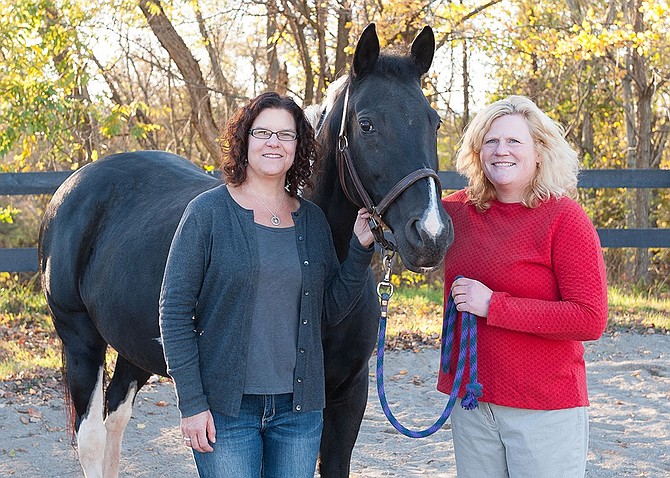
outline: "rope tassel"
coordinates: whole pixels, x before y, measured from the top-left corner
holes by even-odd
[[[472,314],[466,312],[463,316],[463,327],[468,326],[468,338],[470,366],[470,382],[466,386],[466,393],[461,402],[462,408],[466,410],[472,410],[478,407],[478,398],[482,396],[482,386],[478,381],[476,330],[476,317]]]
[[[470,383],[466,385],[466,393],[464,397],[461,402],[462,408],[466,410],[472,410],[478,408],[478,398],[482,396],[482,385],[479,383]]]
[[[431,435],[441,428],[453,410],[463,378],[466,361],[469,360],[470,368],[469,382],[466,386],[466,393],[460,405],[467,410],[478,408],[478,398],[482,396],[482,386],[477,380],[477,318],[472,314],[465,311],[462,315],[462,321],[458,363],[451,392],[447,403],[441,415],[434,424],[423,430],[411,430],[400,424],[391,411],[385,394],[384,385],[383,367],[387,314],[388,303],[392,293],[392,287],[388,281],[390,277],[390,259],[384,262],[387,269],[385,279],[378,286],[377,291],[381,301],[381,313],[377,349],[377,367],[376,374],[378,395],[383,412],[394,428],[406,436],[413,438],[423,438]],[[451,293],[446,304],[441,343],[441,368],[443,372],[447,373],[449,369],[456,321],[458,313]],[[383,287],[390,288],[388,292],[380,291]]]

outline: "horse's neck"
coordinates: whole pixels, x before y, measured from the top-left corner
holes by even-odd
[[[307,198],[315,203],[324,211],[332,233],[334,244],[339,258],[342,262],[347,254],[357,210],[348,200],[345,196],[340,183],[336,163],[334,150],[325,153],[323,163],[319,169],[319,176],[315,178],[315,188]]]
[[[314,179],[314,189],[306,194],[306,197],[316,203],[324,212],[331,229],[334,243],[340,262],[346,258],[356,216],[357,208],[349,202],[344,193],[340,183],[336,159],[336,154],[342,107],[340,101],[342,92],[347,82],[347,77],[342,77],[330,85],[325,104],[317,108],[309,108],[310,120],[315,127],[317,134],[317,138],[322,148],[323,162],[317,169],[317,175]]]

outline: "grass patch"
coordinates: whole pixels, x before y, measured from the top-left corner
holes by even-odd
[[[37,377],[52,376],[59,372],[61,361],[60,341],[57,337],[48,313],[44,296],[35,288],[34,279],[26,283],[21,283],[6,279],[0,285],[0,355],[0,380],[30,380]]]
[[[60,377],[61,346],[48,313],[45,299],[33,280],[22,283],[0,278],[0,308],[0,380],[22,380],[26,383],[48,377]],[[442,301],[443,288],[438,282],[432,285],[403,283],[395,285],[395,291],[390,301],[387,325],[387,349],[416,349],[427,346],[434,347],[439,346],[443,318]],[[610,287],[609,292],[610,317],[608,326],[611,331],[625,329],[640,332],[651,332],[670,333],[670,298],[658,299],[639,293],[624,291],[617,287]],[[110,349],[107,356],[107,369],[112,371],[116,354]]]
[[[19,342],[17,343],[8,343],[3,345],[2,356],[6,357],[6,360],[0,361],[0,378],[9,379],[17,379],[31,378],[44,375],[49,371],[55,371],[59,369],[61,364],[60,344],[49,344],[54,346],[40,347],[35,347],[34,345]]]
[[[650,297],[645,294],[635,293],[624,291],[618,287],[614,286],[609,288],[608,294],[609,310],[609,327],[651,330],[666,332],[670,331],[670,299],[661,299]]]
[[[443,298],[443,290],[441,284],[436,284],[431,287],[424,285],[417,287],[397,286],[390,302],[387,329],[388,342],[391,347],[411,348],[415,344],[424,344],[439,345],[443,316],[442,304]],[[654,298],[640,292],[626,291],[616,286],[608,287],[609,310],[608,331],[627,329],[638,332],[649,332],[670,333],[670,298]]]
[[[393,294],[389,303],[386,334],[386,349],[416,349],[422,346],[430,346],[435,347],[439,346],[443,318],[441,293],[437,294],[433,291],[429,292],[421,290],[408,290]]]

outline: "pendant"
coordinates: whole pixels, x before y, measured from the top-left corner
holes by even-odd
[[[281,223],[281,222],[280,218],[276,215],[273,214],[270,219],[271,223],[275,226],[279,226]]]

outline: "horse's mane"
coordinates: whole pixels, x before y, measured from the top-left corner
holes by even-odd
[[[387,78],[394,78],[404,82],[412,82],[419,78],[421,73],[413,58],[408,55],[399,53],[399,50],[394,49],[392,50],[386,50],[380,54],[373,71],[372,74]]]
[[[412,59],[406,55],[400,53],[400,50],[394,48],[380,53],[374,69],[373,74],[389,78],[396,78],[402,81],[408,81],[419,76],[420,74],[416,65]],[[325,98],[320,104],[309,105],[305,110],[305,115],[313,127],[317,136],[319,135],[321,129],[328,121],[328,116],[332,111],[337,98],[339,98],[344,88],[354,80],[350,75],[343,75],[329,85],[326,91]]]
[[[349,75],[344,75],[331,83],[327,88],[325,98],[321,104],[316,104],[308,106],[305,110],[305,114],[313,127],[317,136],[325,123],[334,106],[335,101],[339,96],[341,92],[348,83]]]

